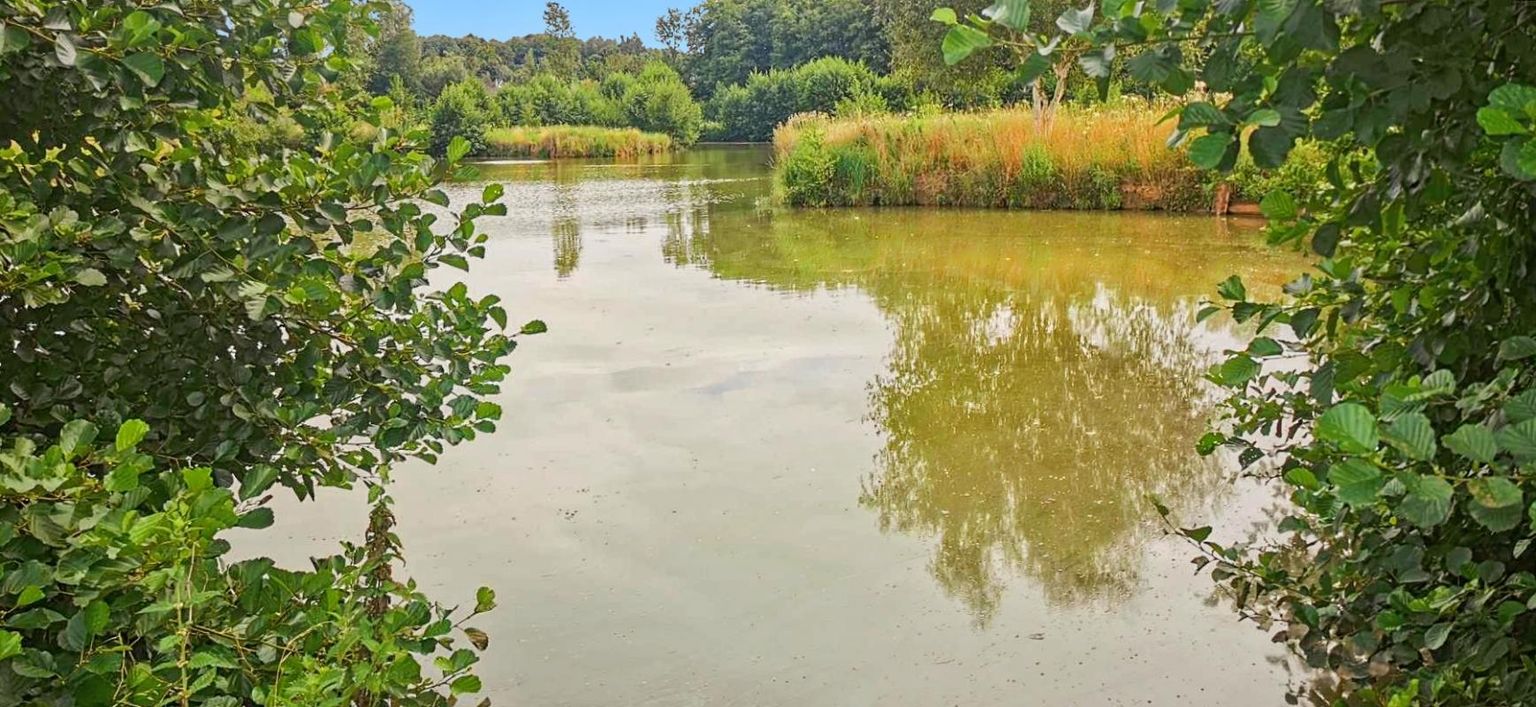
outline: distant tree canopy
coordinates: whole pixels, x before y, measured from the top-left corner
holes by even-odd
[[[888,42],[876,18],[871,0],[706,0],[688,12],[682,26],[689,53],[684,72],[697,94],[711,96],[716,86],[742,83],[754,72],[791,68],[821,57],[836,56],[863,63],[882,73],[889,68]]]

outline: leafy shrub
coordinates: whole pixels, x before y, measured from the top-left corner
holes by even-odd
[[[868,93],[860,92],[837,101],[833,114],[839,118],[857,118],[874,116],[890,112],[890,107],[884,96],[878,93]]]
[[[472,153],[483,151],[485,144],[485,130],[489,127],[492,116],[490,101],[483,84],[475,79],[468,79],[445,88],[434,103],[430,115],[430,148],[433,154],[444,155],[450,143],[456,138],[463,138],[469,145]]]
[[[780,156],[776,168],[781,176],[777,183],[783,188],[785,199],[792,204],[806,206],[833,206],[836,194],[833,188],[838,159],[824,144],[823,134],[814,127],[803,131],[792,147]]]
[[[710,119],[724,126],[721,139],[759,142],[769,140],[775,128],[796,114],[815,112],[832,114],[842,102],[854,97],[891,94],[900,97],[898,84],[888,81],[884,82],[865,66],[835,57],[826,57],[789,69],[752,74],[744,84],[721,87],[707,106]],[[874,105],[875,98],[862,98],[864,106]]]
[[[200,704],[242,704],[344,704],[364,695],[380,700],[418,697],[434,677],[433,656],[450,655],[441,683],[467,689],[479,681],[465,672],[479,660],[473,651],[455,648],[451,626],[494,607],[493,593],[483,588],[475,610],[460,616],[432,604],[411,586],[378,571],[397,559],[393,544],[374,534],[367,545],[344,545],[339,556],[314,560],[311,571],[284,571],[266,559],[227,562],[227,530],[270,526],[273,514],[259,502],[276,476],[250,480],[237,494],[216,484],[208,467],[157,470],[154,458],[138,449],[149,425],[132,418],[104,438],[85,420],[66,423],[55,441],[40,450],[29,436],[0,435],[0,561],[5,585],[0,594],[0,704],[161,705],[168,696],[183,695]],[[483,635],[471,627],[468,639],[483,644]],[[0,431],[10,411],[0,405]]]
[[[1251,156],[1246,155],[1238,160],[1236,167],[1224,177],[1232,186],[1234,200],[1257,202],[1272,191],[1281,190],[1298,197],[1304,197],[1318,192],[1325,184],[1326,179],[1325,170],[1327,163],[1331,158],[1329,146],[1315,141],[1305,141],[1297,144],[1284,164],[1272,169],[1262,169],[1256,166]]]
[[[627,124],[643,131],[668,134],[680,144],[689,145],[697,141],[702,129],[703,117],[702,110],[676,72],[660,62],[652,62],[625,92],[622,102]]]
[[[515,344],[497,297],[471,297],[466,286],[427,289],[430,272],[483,256],[487,236],[474,228],[479,215],[507,213],[496,185],[454,207],[439,186],[469,149],[458,127],[478,125],[479,100],[469,87],[450,98],[462,120],[439,122],[441,160],[421,153],[427,130],[389,130],[393,101],[365,96],[352,40],[373,30],[377,4],[213,1],[197,4],[43,0],[6,8],[0,39],[0,133],[15,140],[0,150],[0,550],[0,704],[148,705],[353,704],[439,705],[479,689],[474,650],[449,644],[447,612],[389,575],[397,557],[386,492],[390,471],[409,458],[432,462],[446,448],[494,429],[501,409],[488,400],[509,370],[502,362]],[[367,542],[294,573],[260,560],[229,565],[224,531],[270,524],[267,490],[282,488],[310,500],[319,488],[367,486],[374,507]],[[239,138],[242,105],[269,99],[307,132],[325,131],[327,141],[278,150]],[[115,433],[102,441],[88,419]]]

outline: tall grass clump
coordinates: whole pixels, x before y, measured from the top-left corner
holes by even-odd
[[[488,157],[566,158],[585,157],[609,157],[625,159],[666,153],[673,149],[674,140],[667,134],[645,132],[632,128],[609,128],[590,126],[568,126],[559,125],[540,127],[508,127],[491,129],[485,134],[486,147],[481,154]]]
[[[799,115],[774,132],[776,175],[782,196],[792,205],[811,206],[913,205],[1051,209],[1153,209],[1189,212],[1209,208],[1208,190],[1201,172],[1192,167],[1183,152],[1166,146],[1167,126],[1157,124],[1164,111],[1139,103],[1129,105],[1062,108],[1045,127],[1028,110],[1000,110],[976,113],[931,115],[872,115],[844,118]]]

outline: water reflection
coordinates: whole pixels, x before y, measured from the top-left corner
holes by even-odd
[[[890,344],[882,372],[869,382],[865,419],[881,438],[858,499],[883,530],[926,538],[931,544],[929,572],[945,593],[962,603],[981,627],[995,619],[1009,584],[1023,583],[1053,605],[1116,604],[1137,593],[1148,541],[1157,536],[1147,497],[1153,494],[1186,516],[1204,515],[1224,500],[1229,474],[1191,452],[1214,399],[1201,374],[1240,337],[1229,325],[1194,322],[1199,298],[1230,273],[1242,273],[1251,291],[1270,294],[1305,265],[1299,257],[1262,246],[1249,227],[1211,218],[1099,213],[1020,213],[923,209],[780,211],[758,208],[769,187],[758,150],[704,150],[633,165],[569,162],[484,168],[486,177],[506,182],[515,217],[535,220],[503,232],[552,233],[556,277],[567,279],[582,266],[583,235],[635,237],[659,228],[663,261],[794,295],[813,296],[828,289],[855,290],[870,298],[888,322]]]
[[[1201,375],[1237,337],[1228,327],[1195,323],[1198,294],[1232,270],[1260,283],[1280,283],[1297,265],[1289,256],[1258,253],[1251,238],[1223,232],[1217,220],[1078,214],[1031,215],[1032,233],[1009,233],[1018,217],[974,212],[869,212],[722,214],[668,238],[667,257],[674,262],[705,263],[716,274],[798,292],[853,286],[871,296],[889,320],[893,342],[884,373],[870,383],[868,420],[877,425],[884,441],[859,501],[876,514],[881,528],[933,539],[930,572],[945,592],[964,603],[983,627],[995,616],[1010,579],[1024,576],[1052,603],[1117,602],[1138,586],[1144,542],[1156,532],[1149,521],[1149,494],[1185,511],[1216,502],[1225,488],[1223,473],[1190,451],[1215,397]]]

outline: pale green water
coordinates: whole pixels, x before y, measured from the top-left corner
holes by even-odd
[[[447,454],[437,468],[413,467],[397,473],[398,510],[412,575],[445,601],[470,596],[478,583],[496,587],[504,607],[479,625],[493,636],[482,675],[499,705],[901,705],[1280,704],[1290,676],[1280,648],[1211,599],[1208,579],[1190,576],[1187,548],[1160,535],[1145,497],[1156,493],[1192,522],[1217,522],[1230,538],[1246,531],[1269,497],[1192,453],[1213,396],[1199,378],[1220,350],[1242,340],[1227,324],[1193,322],[1200,297],[1231,272],[1270,292],[1306,266],[1300,258],[1264,248],[1249,228],[1207,217],[923,210],[784,212],[758,204],[769,188],[762,150],[714,148],[647,165],[503,165],[483,167],[481,177],[505,182],[512,216],[487,222],[490,257],[464,278],[478,294],[500,294],[518,317],[548,320],[552,333],[525,342],[514,357],[502,431]],[[364,512],[352,499],[282,509],[272,546],[254,548],[294,563],[332,538],[360,535]]]

